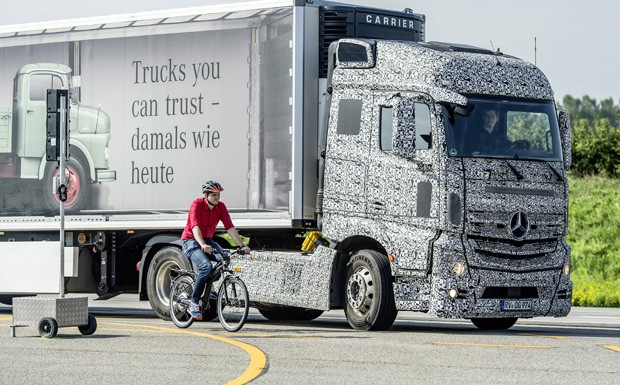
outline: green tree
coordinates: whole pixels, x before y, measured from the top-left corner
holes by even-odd
[[[572,170],[580,175],[595,175],[599,174],[603,176],[614,177],[620,176],[620,129],[616,127],[612,127],[608,119],[595,119],[594,123],[590,123],[587,119],[581,119],[573,122],[572,129],[572,155],[573,163]]]
[[[604,99],[599,103],[593,98],[586,95],[579,99],[575,98],[570,95],[566,95],[563,99],[563,103],[561,105],[569,114],[574,122],[583,119],[587,120],[590,124],[594,123],[596,119],[608,119],[612,127],[618,127],[618,123],[620,122],[620,107],[614,103],[612,98]]]
[[[601,101],[600,106],[600,112],[599,117],[602,119],[608,119],[612,127],[618,127],[618,123],[620,120],[620,106],[615,105],[612,98],[608,98]]]

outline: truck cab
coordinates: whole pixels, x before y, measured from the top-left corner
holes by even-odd
[[[436,316],[470,318],[478,327],[509,328],[519,317],[564,316],[570,311],[572,284],[569,276],[570,248],[566,243],[568,188],[565,170],[570,163],[570,130],[566,115],[556,110],[551,88],[545,76],[533,65],[516,58],[479,48],[454,44],[343,39],[332,46],[333,64],[329,123],[325,143],[323,201],[320,210],[323,235],[340,243],[341,253],[354,255],[361,248],[373,250],[390,260],[395,309],[424,311]],[[360,300],[370,289],[369,282],[355,273],[345,276],[343,306],[353,313],[365,314],[362,306],[372,308],[372,300]],[[495,141],[483,144],[484,114],[489,109],[495,113]],[[389,296],[378,301],[393,301]]]
[[[48,89],[71,89],[71,70],[67,65],[52,63],[37,63],[24,65],[17,73],[14,79],[13,100],[12,111],[5,107],[0,128],[3,140],[0,141],[0,157],[3,159],[1,177],[8,178],[32,179],[41,181],[46,207],[53,210],[59,206],[53,177],[59,174],[55,163],[46,161],[46,121],[47,117],[46,94]],[[70,108],[70,157],[66,167],[69,192],[66,206],[69,211],[75,212],[89,206],[90,189],[93,182],[115,181],[115,172],[108,169],[107,148],[110,137],[110,118],[102,109],[82,105],[72,101]]]

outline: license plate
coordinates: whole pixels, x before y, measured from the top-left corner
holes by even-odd
[[[501,300],[501,310],[504,311],[528,310],[531,310],[531,306],[532,304],[530,300]]]

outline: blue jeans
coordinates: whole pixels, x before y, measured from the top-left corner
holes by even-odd
[[[184,255],[190,259],[195,264],[198,271],[192,295],[192,301],[197,304],[202,296],[206,284],[213,267],[212,266],[211,261],[216,261],[218,260],[215,255],[203,252],[198,242],[194,238],[184,241],[182,249]],[[213,249],[222,252],[222,249],[219,244],[211,239],[205,239],[205,243],[213,247]]]

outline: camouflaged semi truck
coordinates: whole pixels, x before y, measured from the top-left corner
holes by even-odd
[[[570,249],[565,241],[568,191],[565,170],[570,163],[569,119],[555,107],[553,91],[543,73],[532,64],[501,53],[463,45],[424,42],[424,15],[316,1],[286,1],[221,5],[74,22],[57,39],[78,42],[84,57],[98,60],[82,67],[82,95],[106,101],[106,109],[119,125],[112,138],[110,161],[118,173],[107,194],[107,211],[68,219],[69,245],[80,252],[78,273],[68,281],[67,290],[81,290],[95,283],[99,295],[136,289],[161,318],[169,318],[170,270],[192,267],[180,248],[189,203],[199,195],[202,181],[216,179],[226,188],[221,198],[229,208],[234,223],[253,251],[232,261],[247,285],[252,306],[272,320],[310,320],[331,309],[343,309],[352,328],[378,330],[390,328],[399,311],[422,311],[434,316],[467,318],[480,328],[509,328],[521,317],[565,316],[571,306]],[[492,141],[484,135],[486,111],[494,111]],[[213,237],[224,247],[235,247],[222,230]],[[14,236],[20,231],[17,225],[4,232]],[[89,260],[95,274],[82,271]],[[206,166],[188,168],[189,160]]]
[[[342,39],[331,45],[330,52],[327,129],[320,139],[320,185],[317,209],[319,223],[325,242],[317,244],[315,253],[302,256],[278,252],[268,258],[259,252],[241,262],[253,300],[321,309],[344,308],[350,325],[362,329],[384,329],[390,326],[399,310],[425,311],[434,316],[468,318],[480,329],[503,329],[511,327],[520,317],[566,316],[571,309],[570,248],[566,243],[568,188],[565,170],[570,164],[570,132],[568,116],[555,108],[553,92],[544,74],[532,64],[501,53],[470,46],[445,43]],[[484,126],[484,114],[488,109],[497,112],[495,130],[503,139],[487,143],[477,134]]]

